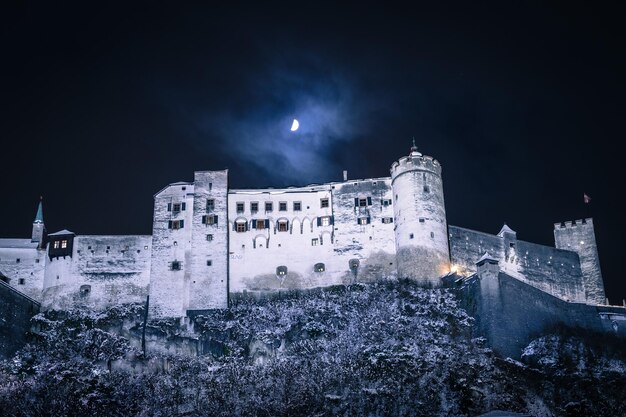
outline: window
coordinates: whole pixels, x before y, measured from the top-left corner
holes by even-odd
[[[207,199],[206,204],[206,211],[209,212],[213,211],[215,207],[215,200],[213,199]]]
[[[60,247],[60,241],[55,241],[53,245],[54,250],[55,249],[59,249]]]
[[[423,189],[425,193],[429,193],[430,192],[430,188],[429,185],[424,185],[424,188]]]
[[[279,211],[286,211],[287,209],[287,202],[279,202]]]
[[[255,228],[258,229],[264,229],[269,227],[269,220],[259,219],[257,219],[255,223]]]
[[[107,246],[106,249],[109,250],[110,250],[110,246]]]
[[[182,266],[182,262],[178,261],[175,260],[170,263],[170,269],[173,270],[181,270]]]
[[[296,211],[301,211],[301,202],[294,202],[293,205],[293,210]]]
[[[431,232],[430,235],[431,238],[434,238],[434,232]]]
[[[414,238],[414,234],[412,232],[409,236],[410,239],[413,239]]]
[[[247,222],[236,222],[236,232],[245,232],[246,230]]]
[[[184,220],[170,220],[168,223],[168,228],[173,230],[180,229],[184,228]]]
[[[25,279],[23,278],[19,278],[18,283],[20,285],[25,285]]]
[[[212,189],[212,182],[209,182],[208,187],[210,192]]]
[[[288,221],[284,220],[280,220],[279,222],[278,220],[278,231],[280,232],[284,232],[288,231]]]
[[[207,266],[212,266],[212,260],[207,260]]]
[[[61,248],[67,248],[67,240],[62,240],[61,243]]]
[[[393,218],[389,217],[383,217],[382,219],[382,223],[384,224],[388,224],[393,223]]]
[[[366,207],[367,205],[367,199],[365,198],[362,198],[358,199],[358,206],[361,207]]]
[[[280,276],[284,276],[287,275],[288,270],[286,266],[278,266],[276,270],[276,275]]]
[[[424,218],[420,218],[418,219],[420,223],[424,223],[425,221],[425,219]]]
[[[21,261],[20,257],[19,259],[18,257],[16,260],[16,263],[20,263]]]
[[[381,202],[382,206],[388,206],[392,205],[392,200],[390,199],[382,199]]]
[[[349,260],[349,268],[354,271],[355,270],[359,268],[360,263],[359,259],[354,258]]]
[[[254,213],[258,212],[258,202],[252,202],[250,206],[251,212]]]
[[[319,239],[317,238],[313,238],[311,241],[311,245],[313,246],[317,246],[319,243]]]
[[[515,243],[514,242],[510,242],[510,248],[515,248]]]
[[[314,271],[317,272],[324,272],[325,270],[325,264],[323,263],[316,263],[314,266]]]
[[[328,208],[329,206],[329,198],[321,198],[320,201],[320,207],[323,208]]]
[[[362,217],[358,218],[358,224],[361,225],[365,225],[370,224],[370,218],[368,217]]]
[[[318,217],[318,225],[321,226],[329,226],[331,223],[331,217],[329,216],[325,216],[321,217]]]
[[[265,202],[265,211],[268,212],[272,212],[273,210],[273,203],[271,202]]]
[[[209,241],[213,241],[213,234],[207,234],[206,236],[206,240]]]
[[[236,205],[236,209],[237,213],[243,213],[244,211],[244,203],[242,202],[237,202]]]
[[[35,263],[39,263],[40,261],[40,259],[35,259]]]
[[[216,215],[203,215],[202,218],[202,224],[211,225],[217,225],[218,223],[218,216]]]
[[[173,210],[171,211],[176,212],[180,212],[181,210],[181,204],[179,203],[174,203],[173,206]]]

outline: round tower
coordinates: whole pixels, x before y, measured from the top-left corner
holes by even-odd
[[[410,154],[393,163],[391,171],[395,228],[395,236],[398,277],[413,279],[427,286],[440,286],[439,277],[450,272],[450,262],[446,216],[441,171],[441,166],[438,161],[429,156],[425,156],[418,152],[414,140]]]

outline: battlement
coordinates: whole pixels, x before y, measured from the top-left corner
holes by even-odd
[[[428,171],[432,172],[438,175],[441,175],[441,166],[439,162],[431,156],[413,155],[409,155],[400,158],[399,160],[393,163],[390,170],[392,177],[399,175],[404,172],[413,170]]]
[[[566,221],[557,223],[554,223],[554,228],[555,230],[562,229],[574,228],[580,226],[593,226],[593,223],[592,218],[582,218],[584,219],[570,221]]]

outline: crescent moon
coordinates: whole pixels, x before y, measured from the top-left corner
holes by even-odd
[[[295,132],[299,127],[299,123],[297,119],[294,119],[290,130],[293,132]]]

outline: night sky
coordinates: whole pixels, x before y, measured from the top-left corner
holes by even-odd
[[[624,222],[621,201],[624,157],[618,150],[624,138],[626,83],[626,14],[615,6],[596,4],[506,2],[415,5],[415,11],[364,3],[341,7],[294,3],[272,7],[196,7],[150,2],[116,7],[92,2],[60,6],[53,1],[38,5],[17,1],[1,6],[0,133],[2,141],[0,228],[1,237],[29,237],[39,195],[43,195],[45,222],[49,233],[65,228],[80,234],[151,234],[153,195],[170,182],[193,180],[193,171],[229,168],[231,188],[278,187],[341,180],[344,168],[351,179],[388,176],[391,162],[408,153],[413,136],[421,152],[439,159],[442,166],[448,223],[495,234],[505,221],[524,240],[553,246],[553,223],[593,216],[607,294],[613,305],[626,298],[626,278],[622,272]],[[294,134],[289,131],[293,117],[301,121],[301,129]],[[583,192],[593,198],[590,205],[583,204]]]

